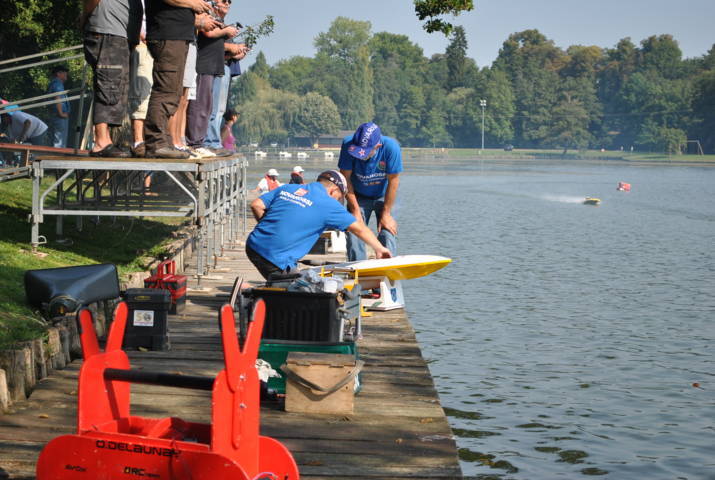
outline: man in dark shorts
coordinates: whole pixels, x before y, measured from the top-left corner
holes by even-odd
[[[125,117],[128,100],[129,72],[129,61],[131,48],[138,43],[143,10],[141,0],[84,0],[81,21],[84,31],[84,49],[85,59],[94,71],[94,96],[93,125],[94,143],[89,155],[100,157],[128,157],[129,153],[114,145],[110,135],[109,126],[121,126]]]
[[[189,43],[195,39],[194,28],[195,13],[210,12],[210,5],[202,0],[147,0],[146,7],[147,29],[147,46],[154,60],[153,73],[153,84],[144,126],[145,148],[145,158],[160,158],[183,159],[190,157],[188,153],[175,149],[168,133],[168,119],[176,111],[183,88],[183,75]]]

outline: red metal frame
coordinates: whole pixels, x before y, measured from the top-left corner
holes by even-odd
[[[239,349],[233,311],[229,305],[224,305],[219,314],[225,366],[214,380],[212,392],[212,424],[188,422],[176,417],[150,418],[130,415],[130,382],[123,380],[105,379],[106,368],[129,370],[129,359],[121,347],[127,316],[127,307],[123,302],[117,307],[104,352],[100,351],[90,311],[83,309],[78,314],[84,362],[79,373],[77,434],[59,436],[47,444],[39,456],[37,467],[37,480],[57,480],[129,478],[212,480],[299,480],[299,472],[293,457],[284,445],[272,438],[259,435],[260,387],[255,365],[265,316],[265,304],[260,300],[255,306],[243,349]]]

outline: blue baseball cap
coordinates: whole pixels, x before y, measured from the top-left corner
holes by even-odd
[[[381,142],[381,131],[378,125],[372,122],[368,122],[360,125],[357,129],[348,147],[348,153],[352,156],[361,160],[366,160],[375,146]]]

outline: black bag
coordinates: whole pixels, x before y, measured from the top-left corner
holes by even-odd
[[[73,313],[82,306],[102,300],[116,299],[120,296],[119,282],[116,266],[112,264],[98,264],[91,265],[35,270],[29,270],[25,272],[24,280],[27,302],[32,306],[40,310],[46,318],[52,318]]]

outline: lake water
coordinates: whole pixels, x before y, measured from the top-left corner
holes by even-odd
[[[407,308],[457,439],[464,473],[468,478],[549,480],[594,477],[613,479],[715,479],[715,180],[714,167],[642,166],[532,162],[418,160],[407,157],[400,187],[399,253],[439,254],[455,260],[440,273],[404,283]],[[322,169],[333,168],[336,161],[269,159],[252,163],[250,185],[269,167],[278,168],[284,181],[295,162],[303,164],[311,181]],[[581,205],[585,195],[602,198],[601,206]],[[616,192],[619,180],[633,184],[632,192]]]
[[[400,186],[400,253],[422,253],[449,256],[455,261],[437,274],[405,283],[406,304],[458,442],[463,471],[468,478],[570,479],[588,476],[615,479],[715,479],[715,194],[715,168],[694,167],[504,162],[499,164],[473,159],[455,163],[407,162]],[[580,204],[585,195],[602,198],[600,207]],[[618,180],[632,183],[632,192],[617,192]]]

